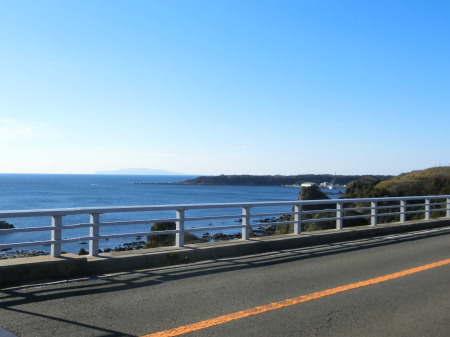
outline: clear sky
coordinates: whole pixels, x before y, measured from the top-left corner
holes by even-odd
[[[51,0],[0,0],[0,173],[86,173],[123,168],[141,168],[162,169],[189,174],[383,174],[396,174],[450,163],[450,0],[379,0],[375,1],[353,0],[198,0]]]

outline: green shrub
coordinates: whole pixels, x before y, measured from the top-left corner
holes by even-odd
[[[6,221],[0,220],[0,229],[9,229],[14,228],[14,225],[11,224]]]
[[[78,255],[88,255],[88,253],[84,248],[80,248],[79,253],[78,251]]]
[[[144,246],[144,248],[153,248],[171,246],[175,246],[175,240],[176,234],[163,234],[159,235],[147,235],[147,241]],[[156,223],[151,227],[151,231],[157,231],[176,230],[176,222],[161,222],[160,223]],[[209,240],[199,238],[192,233],[184,232],[184,240],[185,244],[191,244],[205,242]]]

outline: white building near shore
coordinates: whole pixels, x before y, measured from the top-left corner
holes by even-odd
[[[307,187],[316,186],[317,184],[313,182],[304,182],[306,183],[302,183],[301,186],[302,187]]]

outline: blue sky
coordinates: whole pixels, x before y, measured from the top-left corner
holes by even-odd
[[[128,1],[97,0],[45,1],[0,0],[0,173],[86,173],[123,168],[141,168],[162,169],[189,174],[323,174],[396,174],[450,163],[450,1],[408,1],[284,0]]]

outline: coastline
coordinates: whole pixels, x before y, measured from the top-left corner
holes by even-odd
[[[201,236],[195,236],[195,237],[192,243],[201,243],[227,241],[235,239],[239,239],[242,237],[240,232],[231,234],[217,233],[210,235],[209,233],[205,233]],[[15,250],[9,249],[7,250],[0,251],[0,260],[5,259],[10,259],[41,256],[47,256],[50,254],[44,251],[22,250]],[[133,241],[120,244],[113,248],[107,248],[98,250],[101,253],[118,252],[125,251],[140,250],[146,248],[160,248],[158,247],[145,247],[146,241],[140,240],[138,241]],[[266,226],[261,226],[252,231],[254,237],[261,237],[275,235],[276,226],[271,226],[270,222],[276,222],[280,219],[274,218],[267,218],[259,220],[259,223],[270,223]],[[87,255],[87,253],[82,246],[79,251],[73,254],[83,255]],[[80,252],[86,252],[85,254]]]

